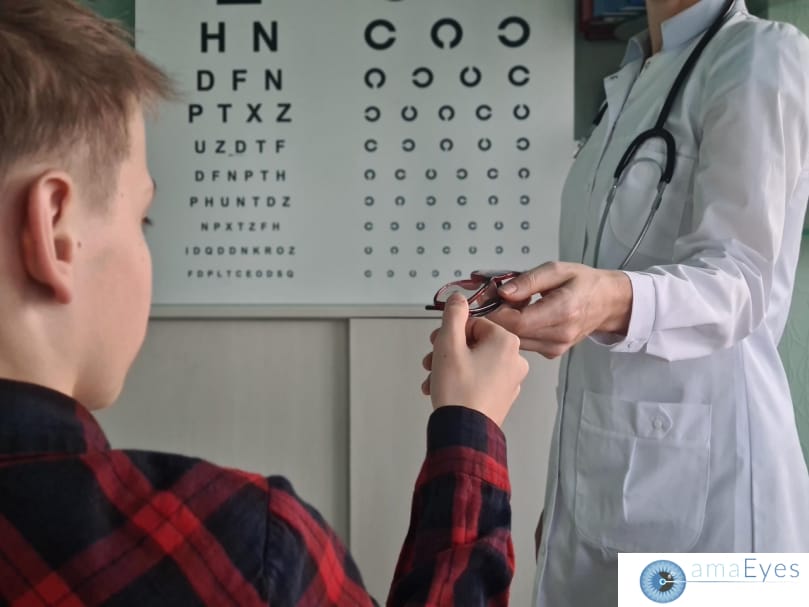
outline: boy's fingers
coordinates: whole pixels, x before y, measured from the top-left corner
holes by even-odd
[[[443,320],[441,330],[441,334],[446,334],[451,341],[457,346],[461,345],[466,346],[466,327],[469,316],[469,310],[468,303],[464,297],[455,292],[449,299],[446,304],[443,314]]]
[[[426,396],[430,396],[431,393],[430,388],[431,378],[431,374],[428,374],[427,378],[422,382],[421,389],[422,393]]]
[[[469,338],[471,342],[475,343],[496,337],[501,333],[505,336],[511,334],[500,326],[489,320],[484,318],[476,318],[474,322],[469,322]]]

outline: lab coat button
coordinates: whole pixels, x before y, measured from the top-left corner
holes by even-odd
[[[673,424],[668,412],[661,408],[659,408],[654,412],[650,414],[649,421],[651,428],[651,435],[660,438],[664,437],[671,429]]]

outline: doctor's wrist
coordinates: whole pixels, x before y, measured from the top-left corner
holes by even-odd
[[[621,271],[605,270],[608,287],[605,291],[605,318],[597,330],[617,335],[626,335],[629,327],[633,302],[633,293],[631,281],[627,275]]]

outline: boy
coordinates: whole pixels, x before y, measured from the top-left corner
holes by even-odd
[[[151,260],[142,231],[155,187],[147,169],[143,111],[172,93],[168,78],[131,48],[122,30],[69,0],[0,0],[0,337],[0,549],[0,605],[371,605],[359,573],[340,541],[314,510],[299,500],[285,478],[267,478],[176,455],[112,450],[90,412],[114,402],[145,335],[151,296]],[[392,605],[506,605],[513,564],[505,441],[499,428],[528,370],[515,337],[486,320],[468,320],[468,306],[462,298],[449,305],[424,366],[430,373],[423,388],[436,407],[428,426],[428,451],[415,491],[411,523],[387,602]]]

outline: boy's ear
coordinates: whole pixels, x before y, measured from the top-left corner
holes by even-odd
[[[77,240],[69,220],[75,209],[76,187],[69,175],[60,171],[48,171],[37,178],[26,191],[23,202],[24,207],[21,234],[21,244],[23,265],[30,278],[35,282],[50,290],[58,303],[69,303],[73,296],[73,264]]]

